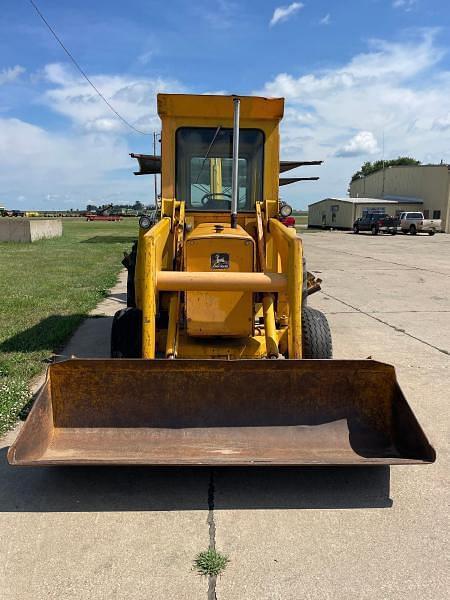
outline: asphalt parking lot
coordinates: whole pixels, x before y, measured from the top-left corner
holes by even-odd
[[[207,599],[208,584],[191,569],[194,555],[208,546],[210,532],[207,521],[213,501],[216,547],[230,556],[231,562],[216,584],[218,600],[332,600],[441,600],[449,595],[449,407],[450,361],[450,236],[375,236],[322,231],[303,234],[308,267],[323,279],[322,292],[311,297],[309,304],[324,311],[332,324],[335,358],[371,358],[395,365],[400,385],[438,454],[437,462],[431,466],[322,469],[242,469],[214,470],[214,493],[211,499],[211,473],[207,470],[186,469],[46,469],[10,468],[6,463],[6,449],[13,435],[0,442],[0,600],[74,599],[145,599],[152,598]],[[66,349],[66,354],[107,356],[109,317],[87,321]],[[98,312],[110,315],[124,303],[123,280]]]

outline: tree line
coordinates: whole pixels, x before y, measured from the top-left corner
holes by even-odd
[[[362,178],[388,167],[393,166],[418,165],[422,164],[420,161],[410,157],[403,156],[395,159],[385,160],[379,160],[372,162],[369,161],[365,162],[359,170],[353,174],[351,180],[352,182],[360,178]]]

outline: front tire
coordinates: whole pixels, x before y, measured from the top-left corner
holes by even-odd
[[[372,226],[371,231],[372,235],[378,235],[378,231],[379,232],[377,227],[376,226]]]
[[[359,234],[359,230],[358,226],[354,225],[353,228],[353,233],[355,234]]]
[[[129,307],[118,311],[114,314],[111,332],[111,358],[142,358],[142,311],[136,308]]]
[[[332,340],[330,327],[326,317],[321,311],[308,307],[304,307],[302,311],[302,331],[303,357],[307,359],[332,359]]]

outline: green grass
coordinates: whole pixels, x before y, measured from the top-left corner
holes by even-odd
[[[119,222],[88,222],[81,220],[63,220],[63,237],[57,239],[43,240],[29,244],[0,243],[0,434],[15,424],[22,408],[29,398],[28,387],[30,380],[44,369],[46,358],[60,349],[87,314],[107,293],[116,282],[124,250],[129,250],[138,233],[137,219],[130,218]]]
[[[211,548],[206,551],[200,552],[196,557],[194,561],[194,566],[198,573],[205,576],[217,576],[221,574],[229,562],[229,558],[214,549]]]
[[[296,227],[303,225],[303,226],[307,226],[308,222],[308,215],[306,214],[302,214],[304,215],[294,215],[296,222]]]

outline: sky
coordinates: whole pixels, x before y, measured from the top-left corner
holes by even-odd
[[[165,0],[132,0],[35,0],[36,4],[90,78],[119,113],[137,129],[150,134],[160,128],[156,110],[156,93],[163,92],[259,95],[285,98],[285,115],[281,127],[281,158],[287,160],[325,160],[321,167],[304,167],[288,174],[295,176],[320,176],[320,181],[294,184],[280,189],[283,198],[298,209],[327,196],[346,196],[350,176],[367,160],[385,158],[408,155],[427,163],[450,162],[450,13],[447,0],[280,0]],[[128,153],[153,153],[153,136],[138,134],[123,124],[78,73],[27,0],[0,0],[0,205],[22,210],[84,208],[87,204],[153,202],[153,179],[132,175],[137,166]]]

